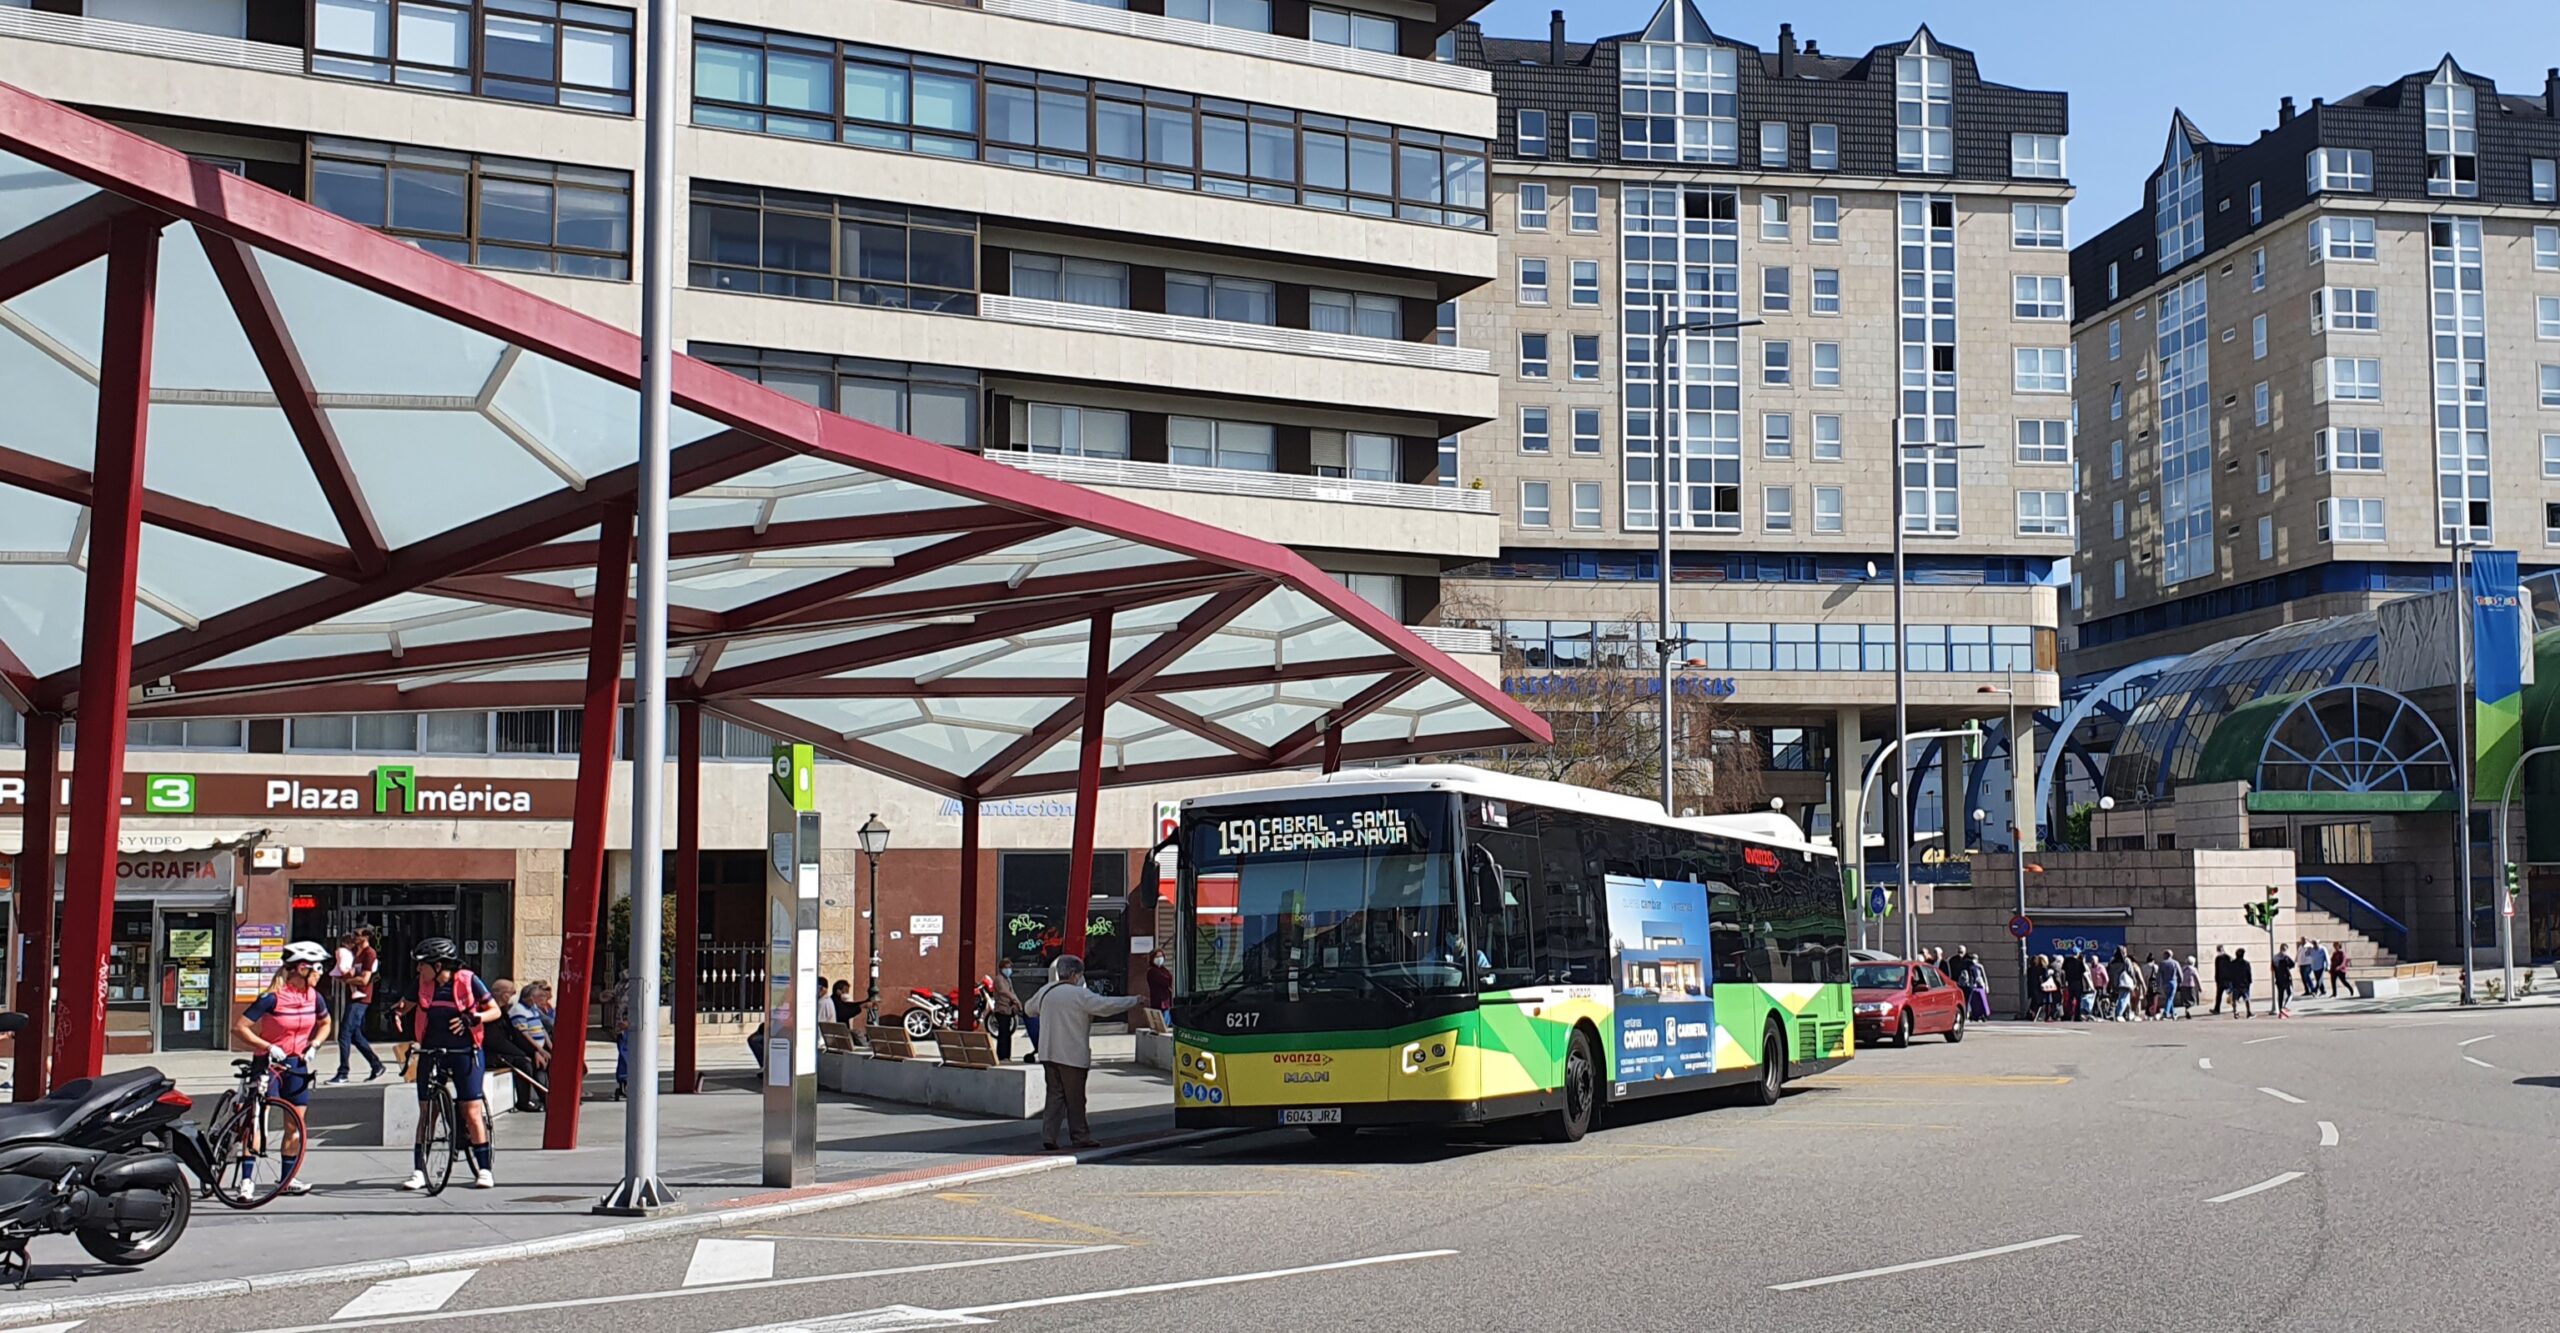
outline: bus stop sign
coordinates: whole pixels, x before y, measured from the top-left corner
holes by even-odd
[[[2009,932],[2015,939],[2026,940],[2033,931],[2033,924],[2030,918],[2023,914],[2013,915],[2009,922]]]

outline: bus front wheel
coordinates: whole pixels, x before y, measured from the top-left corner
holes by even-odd
[[[1786,1058],[1783,1032],[1774,1019],[1764,1031],[1759,1075],[1750,1086],[1750,1104],[1766,1107],[1776,1105],[1780,1099],[1786,1074]]]
[[[1598,1057],[1594,1042],[1587,1031],[1576,1029],[1570,1039],[1563,1070],[1562,1105],[1544,1116],[1541,1126],[1542,1137],[1550,1142],[1567,1143],[1578,1142],[1588,1133],[1595,1119],[1600,1090]]]

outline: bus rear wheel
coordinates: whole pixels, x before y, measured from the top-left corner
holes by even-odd
[[[1765,1107],[1776,1105],[1780,1099],[1786,1075],[1786,1058],[1783,1031],[1773,1019],[1764,1031],[1759,1075],[1748,1088],[1748,1104]]]
[[[1570,1038],[1563,1069],[1562,1106],[1541,1118],[1541,1136],[1550,1142],[1565,1143],[1579,1142],[1589,1131],[1595,1121],[1600,1090],[1597,1052],[1588,1031],[1577,1029]]]

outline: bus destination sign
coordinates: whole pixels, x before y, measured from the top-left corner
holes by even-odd
[[[1420,851],[1423,840],[1419,829],[1401,808],[1379,808],[1216,820],[1217,857],[1231,858],[1353,851]]]

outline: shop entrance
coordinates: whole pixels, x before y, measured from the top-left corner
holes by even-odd
[[[1027,996],[1047,981],[1047,965],[1066,951],[1082,955],[1089,986],[1105,995],[1121,993],[1128,966],[1128,941],[1122,929],[1126,905],[1127,872],[1125,851],[1096,851],[1093,860],[1092,890],[1086,939],[1072,950],[1062,936],[1071,855],[1057,852],[1006,852],[999,859],[999,902],[1003,963],[1018,994]]]
[[[160,1051],[226,1049],[228,1027],[229,913],[201,910],[163,909],[159,914],[159,955],[162,974],[158,996],[157,1047]]]
[[[387,1025],[393,1006],[415,990],[412,956],[418,943],[437,936],[453,940],[461,951],[463,966],[489,981],[509,977],[512,964],[512,926],[509,884],[404,883],[396,884],[297,884],[293,901],[292,939],[316,941],[333,948],[346,930],[369,924],[375,931],[379,968],[372,1014]]]

